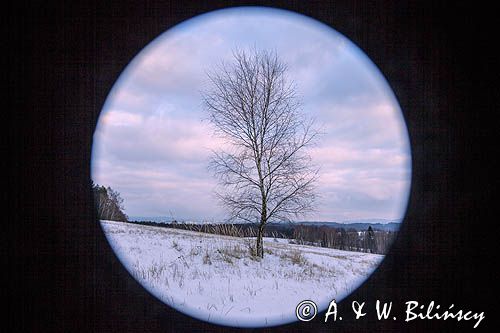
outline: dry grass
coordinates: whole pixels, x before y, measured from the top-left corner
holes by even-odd
[[[207,250],[204,255],[203,258],[203,264],[212,265],[212,261],[211,260],[210,255]]]
[[[180,252],[182,251],[182,249],[178,243],[174,240],[172,242],[172,248],[173,248]]]
[[[303,266],[307,264],[307,260],[301,252],[297,250],[292,250],[288,251],[282,251],[279,257],[283,260],[288,260],[293,264],[301,266]]]
[[[224,261],[232,264],[233,263],[233,259],[241,259],[248,256],[249,252],[243,248],[238,244],[236,244],[231,246],[227,246],[217,249],[217,252],[221,257]]]

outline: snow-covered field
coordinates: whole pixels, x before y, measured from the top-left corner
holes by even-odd
[[[379,255],[291,244],[282,239],[265,238],[264,243],[265,256],[262,260],[250,256],[250,246],[254,245],[256,239],[230,237],[183,230],[138,225],[120,222],[100,221],[112,247],[129,272],[150,292],[167,304],[193,317],[222,325],[251,327],[272,326],[295,321],[295,307],[301,300],[313,300],[320,311],[325,309],[333,298],[340,301],[364,281],[378,265],[384,256]]]

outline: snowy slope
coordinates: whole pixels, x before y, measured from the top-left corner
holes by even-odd
[[[181,230],[131,224],[121,222],[101,221],[102,226],[111,245],[129,272],[154,295],[167,304],[193,317],[222,325],[251,327],[272,326],[295,321],[295,307],[301,301],[306,299],[315,301],[321,312],[334,297],[338,302],[352,291],[370,275],[384,257],[378,255],[291,244],[283,240],[266,238],[264,243],[265,259],[259,260],[250,255],[250,246],[254,245],[255,239],[238,238]]]

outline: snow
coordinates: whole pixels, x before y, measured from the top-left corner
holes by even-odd
[[[140,225],[121,222],[101,221],[102,227],[110,244],[125,267],[148,291],[168,305],[180,311],[199,319],[222,325],[242,327],[252,327],[273,326],[296,321],[295,308],[302,300],[312,300],[317,304],[319,312],[325,310],[333,298],[338,302],[359,286],[373,271],[383,259],[382,255],[355,252],[293,244],[288,244],[288,240],[268,238],[264,239],[265,258],[260,259],[250,256],[250,246],[255,244],[255,238],[241,238],[209,234],[183,230]]]

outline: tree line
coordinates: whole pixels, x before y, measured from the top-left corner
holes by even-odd
[[[335,228],[323,225],[314,225],[271,223],[266,226],[263,237],[280,238],[291,239],[293,243],[297,244],[331,248],[342,250],[382,254],[386,254],[398,233],[394,231],[387,231],[374,229],[370,226],[365,230],[358,230],[351,228]],[[221,224],[209,223],[198,224],[190,223],[181,223],[174,221],[170,223],[163,223],[148,221],[130,221],[138,224],[172,228],[215,234],[238,237],[257,237],[259,233],[259,226],[253,223],[240,223],[236,224],[228,223]]]
[[[370,226],[365,230],[357,230],[350,228],[333,228],[326,226],[317,226],[297,225],[294,229],[293,239],[300,244],[311,245],[338,249],[343,250],[383,254],[387,253],[392,243],[395,239],[397,232],[391,231],[375,230]]]
[[[93,182],[92,183],[92,187],[94,199],[97,215],[100,220],[124,221],[128,221],[128,217],[124,212],[125,208],[123,203],[124,201],[121,197],[119,192],[109,187],[102,186]]]

